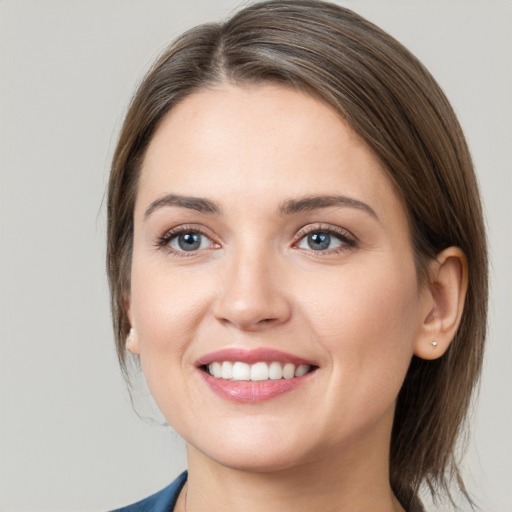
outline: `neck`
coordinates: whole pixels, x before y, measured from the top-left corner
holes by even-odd
[[[316,509],[326,512],[405,512],[394,496],[389,484],[388,461],[388,449],[383,453],[375,452],[375,446],[359,447],[356,455],[346,450],[341,453],[333,453],[332,449],[322,457],[321,455],[302,464],[280,470],[260,472],[229,468],[214,461],[189,445],[187,449],[188,457],[189,477],[187,485],[186,512],[194,512],[212,510],[219,512],[231,512],[241,510],[245,512],[259,512],[263,510],[278,510],[282,512],[309,512]],[[183,495],[176,510],[185,510],[185,501]],[[365,453],[362,457],[361,448]]]

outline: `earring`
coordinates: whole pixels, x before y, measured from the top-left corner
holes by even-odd
[[[131,327],[128,334],[126,338],[126,342],[125,343],[127,347],[132,340],[133,340],[134,334],[135,332],[133,327]]]
[[[432,341],[430,342],[433,347],[436,348],[438,344],[437,341]]]

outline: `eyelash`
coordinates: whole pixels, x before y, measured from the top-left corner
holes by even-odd
[[[324,234],[335,237],[341,242],[340,246],[332,249],[322,250],[304,249],[315,256],[320,257],[339,253],[357,247],[357,239],[348,231],[331,225],[327,226],[321,224],[305,226],[299,230],[293,243],[293,247],[297,247],[300,242],[308,236],[312,234]],[[212,233],[200,226],[194,225],[182,225],[168,231],[158,239],[156,245],[158,249],[166,249],[168,253],[180,257],[191,257],[205,249],[186,251],[182,251],[171,248],[170,243],[181,234],[198,234],[207,238],[211,243],[210,248],[216,248],[221,246],[214,239]]]
[[[341,242],[341,246],[331,249],[317,251],[310,249],[307,251],[317,257],[321,257],[340,253],[358,246],[357,239],[348,231],[337,226],[317,224],[315,225],[309,225],[302,228],[298,231],[294,245],[296,246],[309,235],[314,234],[324,234],[336,237]]]
[[[183,234],[198,234],[210,240],[211,244],[210,248],[214,248],[214,246],[219,246],[219,244],[213,241],[212,233],[200,226],[194,225],[182,225],[168,231],[158,239],[156,246],[160,249],[166,249],[168,253],[180,257],[191,257],[197,254],[198,250],[188,251],[181,251],[173,249],[170,244],[174,239]]]

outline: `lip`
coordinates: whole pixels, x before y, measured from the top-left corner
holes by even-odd
[[[213,362],[220,362],[227,361],[234,362],[239,361],[249,364],[260,362],[269,362],[292,363],[297,366],[301,365],[318,366],[313,362],[278,350],[267,348],[260,348],[251,350],[234,348],[229,348],[209,353],[201,357],[195,363],[200,376],[209,389],[218,396],[229,401],[248,403],[254,403],[266,401],[294,390],[305,384],[316,374],[316,369],[302,376],[289,379],[258,381],[232,381],[213,377],[201,368]]]
[[[254,403],[268,400],[294,390],[306,383],[315,375],[316,371],[311,372],[301,377],[296,377],[291,379],[287,379],[260,381],[232,381],[214,377],[201,370],[197,370],[208,388],[220,397],[227,400],[237,402]]]

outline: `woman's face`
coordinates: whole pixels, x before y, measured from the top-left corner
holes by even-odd
[[[265,471],[288,468],[323,457],[387,449],[396,399],[429,306],[428,293],[418,285],[405,210],[376,157],[331,108],[310,96],[283,86],[265,85],[241,88],[226,85],[192,94],[171,111],[156,132],[143,162],[135,209],[133,257],[128,312],[135,334],[127,346],[139,355],[150,390],[168,421],[200,455],[230,467]]]

